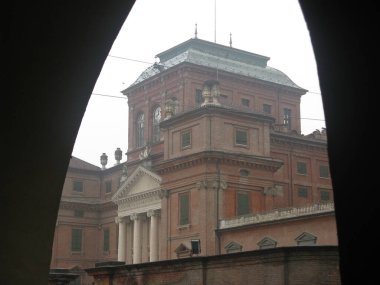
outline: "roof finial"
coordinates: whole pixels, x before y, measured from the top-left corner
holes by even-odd
[[[229,42],[231,48],[232,46],[232,33],[230,33],[230,41]]]
[[[195,23],[195,39],[197,39],[197,33],[198,35],[197,28],[197,23]]]

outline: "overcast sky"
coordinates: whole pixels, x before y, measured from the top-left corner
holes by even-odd
[[[194,37],[195,25],[197,23],[198,38],[228,46],[232,32],[232,47],[270,57],[268,65],[284,72],[299,86],[310,91],[301,98],[301,118],[302,133],[307,134],[325,126],[323,110],[314,55],[305,21],[297,0],[159,0],[137,0],[110,51],[97,82],[83,118],[72,155],[100,167],[100,155],[105,152],[108,156],[107,168],[115,165],[114,152],[119,146],[123,152],[123,162],[127,159],[126,154],[128,146],[128,109],[127,100],[120,92],[134,82],[144,69],[154,62],[156,55],[176,45]]]

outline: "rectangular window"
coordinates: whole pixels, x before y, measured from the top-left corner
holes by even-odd
[[[107,194],[112,192],[112,181],[107,181],[105,184],[105,193]]]
[[[237,192],[236,195],[236,215],[238,216],[245,215],[250,213],[250,196],[248,192]]]
[[[83,217],[84,215],[84,211],[82,210],[74,210],[74,216],[77,217]]]
[[[191,146],[191,133],[190,131],[186,131],[181,134],[181,147],[182,149],[186,148],[190,148]]]
[[[83,182],[81,181],[74,181],[73,184],[73,191],[78,192],[83,192]]]
[[[273,113],[272,112],[272,106],[268,104],[263,104],[263,112],[269,114]]]
[[[237,145],[241,145],[248,146],[248,134],[247,130],[241,129],[235,129],[235,144]]]
[[[198,89],[196,89],[195,98],[195,105],[198,106],[202,104],[203,103],[202,90]]]
[[[320,193],[321,201],[323,202],[330,201],[330,192],[325,190],[321,190]]]
[[[179,225],[186,225],[190,223],[189,218],[189,209],[190,211],[189,202],[189,193],[181,193],[183,194],[179,194]]]
[[[103,235],[103,251],[107,252],[109,251],[110,237],[110,231],[107,227],[105,230],[104,228]]]
[[[320,165],[320,178],[329,178],[329,167],[326,165]]]
[[[291,127],[291,109],[285,108],[284,109],[284,124],[290,131]]]
[[[243,98],[242,97],[241,102],[242,106],[249,107],[249,99]]]
[[[80,252],[82,249],[82,229],[72,229],[72,234],[71,247],[71,251],[76,252]]]
[[[298,197],[300,197],[307,198],[308,196],[308,191],[307,187],[298,187]]]
[[[307,168],[306,163],[302,162],[297,162],[297,174],[306,175],[307,173]]]

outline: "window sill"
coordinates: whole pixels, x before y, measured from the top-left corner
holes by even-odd
[[[191,227],[191,224],[186,224],[184,225],[177,225],[177,230],[181,230],[188,229]]]

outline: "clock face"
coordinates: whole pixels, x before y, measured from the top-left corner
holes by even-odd
[[[161,108],[159,107],[155,109],[154,114],[154,118],[156,122],[157,120],[157,122],[161,120]]]

